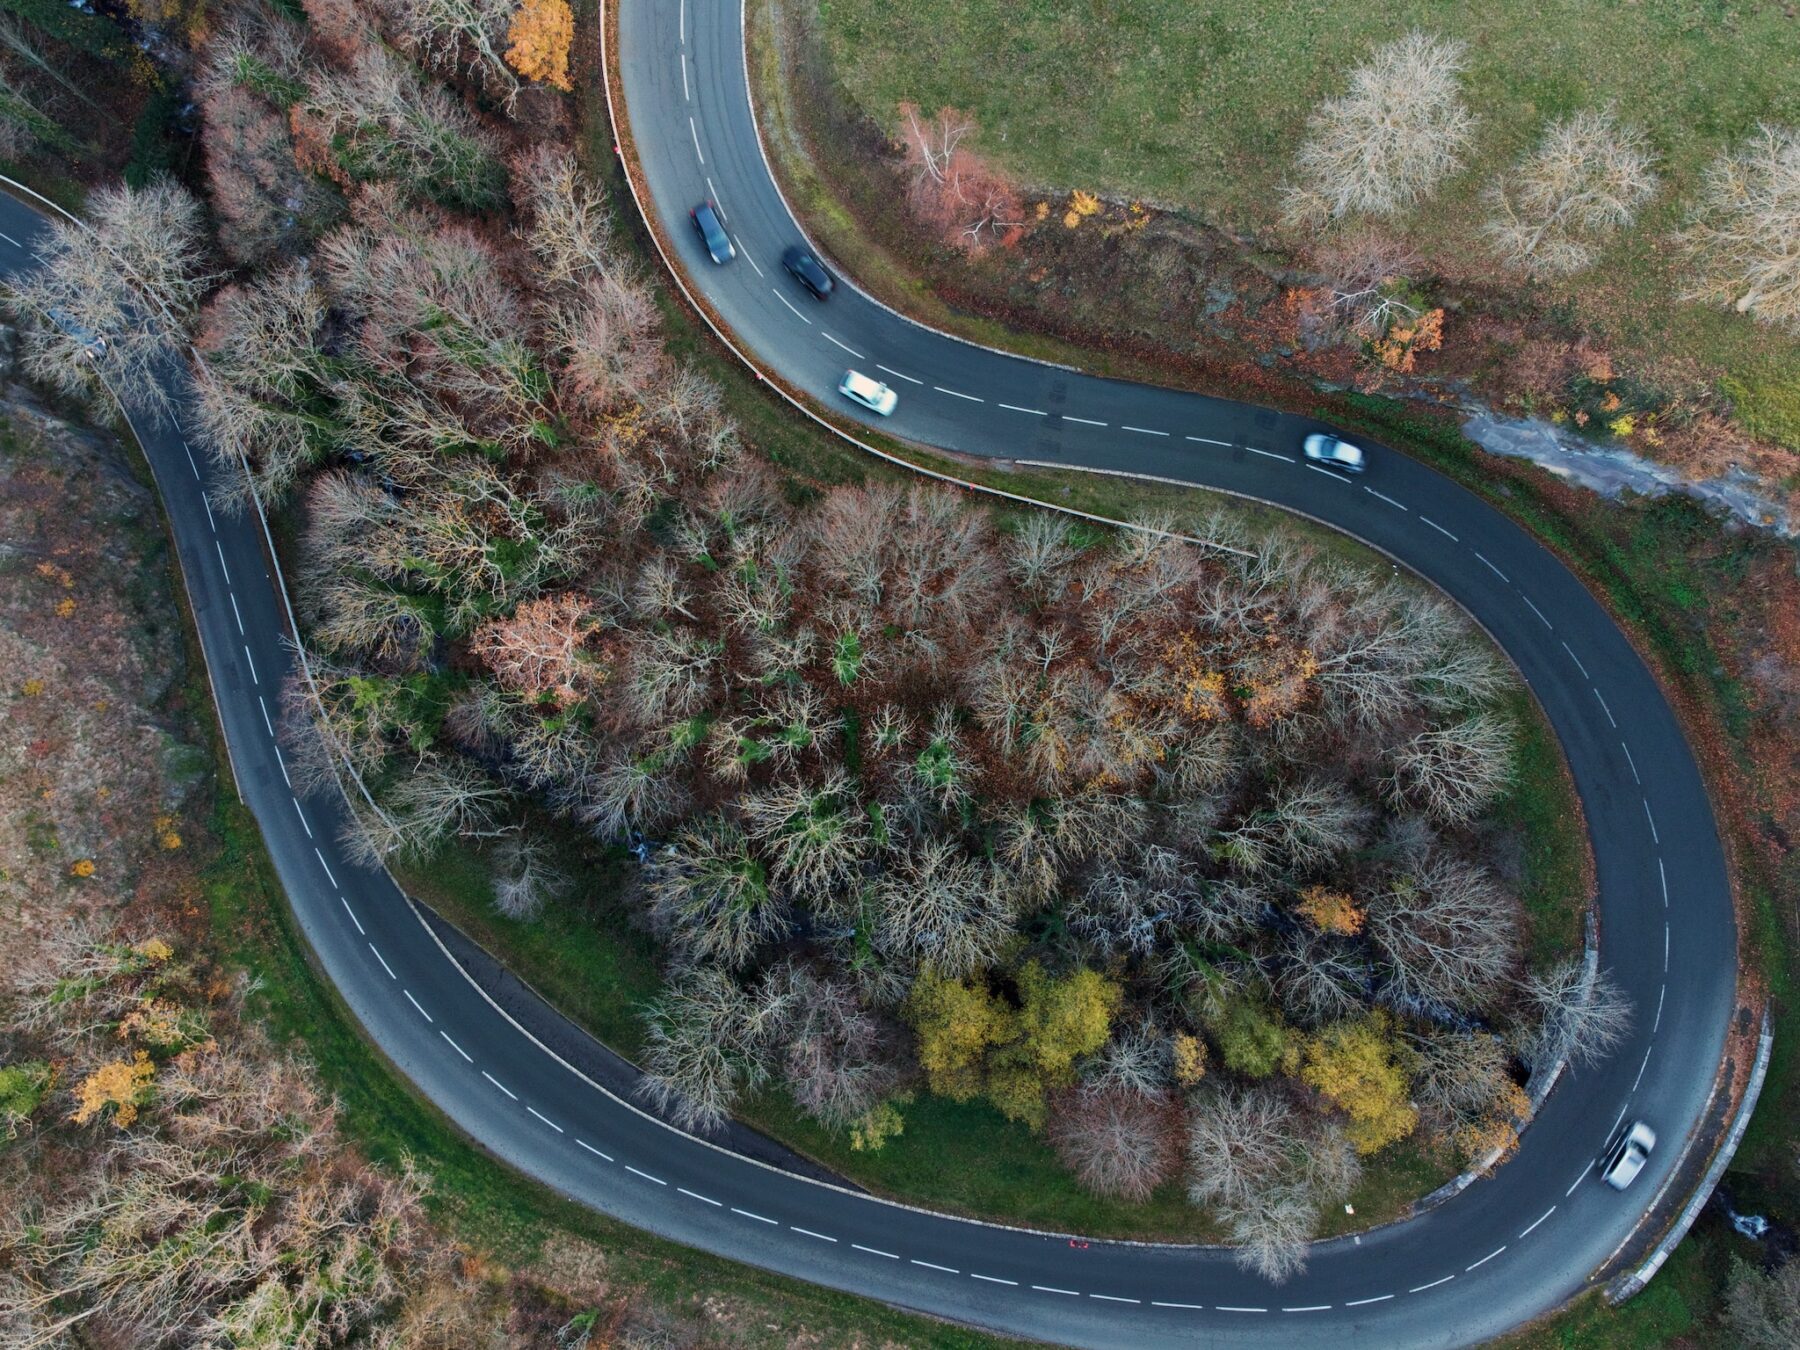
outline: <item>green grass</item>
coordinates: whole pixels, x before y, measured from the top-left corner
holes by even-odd
[[[1273,4],[1239,0],[1196,6],[1184,0],[922,0],[903,6],[879,0],[786,0],[815,10],[830,75],[851,103],[892,134],[902,100],[967,110],[979,123],[978,149],[1044,192],[1081,188],[1153,202],[1237,232],[1269,229],[1310,110],[1345,87],[1345,73],[1375,45],[1416,27],[1469,44],[1464,96],[1479,122],[1465,168],[1416,214],[1398,223],[1430,259],[1459,275],[1488,255],[1479,232],[1482,189],[1535,143],[1545,119],[1609,102],[1648,131],[1666,182],[1639,222],[1573,282],[1543,287],[1543,299],[1595,322],[1613,343],[1774,384],[1800,380],[1800,347],[1733,313],[1680,303],[1682,258],[1666,239],[1682,222],[1710,159],[1764,121],[1800,121],[1800,64],[1791,59],[1795,26],[1778,5],[1740,6],[1716,0],[1651,0],[1627,7],[1561,0],[1532,4],[1446,5],[1436,0],[1402,0],[1386,6]]]
[[[1573,790],[1555,738],[1529,694],[1520,689],[1509,698],[1509,710],[1521,732],[1515,751],[1513,785],[1496,809],[1495,818],[1518,839],[1523,851],[1519,896],[1528,924],[1526,951],[1531,964],[1545,967],[1582,944],[1581,919],[1589,897],[1588,850],[1584,823],[1572,808]]]

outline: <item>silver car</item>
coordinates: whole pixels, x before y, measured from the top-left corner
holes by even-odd
[[[856,371],[852,370],[846,372],[839,386],[840,393],[881,416],[889,416],[897,405],[897,396],[891,388]]]
[[[1640,1120],[1633,1122],[1601,1160],[1600,1168],[1602,1179],[1615,1190],[1623,1191],[1632,1183],[1643,1169],[1656,1142],[1656,1133],[1646,1124]]]
[[[1365,453],[1358,447],[1335,436],[1322,433],[1313,433],[1303,439],[1303,452],[1308,460],[1352,473],[1361,473],[1365,467]]]

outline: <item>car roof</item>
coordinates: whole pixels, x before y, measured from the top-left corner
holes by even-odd
[[[857,371],[851,370],[846,372],[845,382],[850,388],[863,395],[872,397],[877,395],[885,389],[884,385]]]
[[[718,228],[718,220],[715,206],[709,201],[704,201],[695,208],[695,215],[705,223],[710,223],[713,227]]]

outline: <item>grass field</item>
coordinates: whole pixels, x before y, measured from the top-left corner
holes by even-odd
[[[1661,160],[1665,189],[1591,270],[1542,293],[1599,328],[1607,340],[1665,361],[1696,363],[1703,376],[1729,370],[1765,404],[1800,383],[1800,346],[1736,315],[1679,303],[1681,260],[1665,237],[1679,225],[1707,162],[1762,121],[1800,123],[1800,23],[1777,5],[1724,0],[1649,0],[1628,4],[1573,0],[1477,5],[1402,0],[1383,6],[1230,0],[1199,6],[1180,0],[919,0],[906,6],[871,0],[817,0],[818,27],[836,80],[863,112],[891,131],[900,101],[965,109],[980,123],[979,147],[1025,182],[1047,191],[1080,188],[1151,201],[1237,231],[1269,228],[1310,109],[1343,89],[1345,75],[1371,48],[1416,26],[1469,44],[1465,99],[1479,121],[1466,168],[1404,226],[1430,259],[1458,273],[1482,269],[1480,190],[1535,142],[1545,119],[1614,102],[1624,119],[1644,125]]]

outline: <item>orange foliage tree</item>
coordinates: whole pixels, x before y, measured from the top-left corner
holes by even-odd
[[[523,0],[510,25],[505,60],[512,69],[525,78],[545,83],[564,92],[570,92],[569,58],[573,37],[572,13],[567,0]]]

